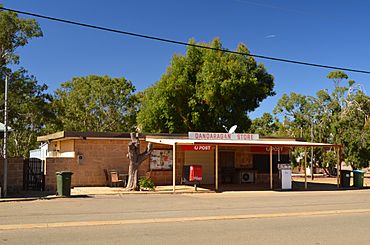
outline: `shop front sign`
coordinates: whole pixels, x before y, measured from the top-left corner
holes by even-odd
[[[204,140],[258,140],[260,135],[256,134],[236,133],[222,133],[204,132],[189,132],[188,135],[189,139]]]

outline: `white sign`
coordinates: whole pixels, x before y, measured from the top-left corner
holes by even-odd
[[[289,163],[285,163],[281,164],[278,164],[278,169],[282,170],[282,169],[286,170],[290,170],[291,168],[291,164]]]
[[[256,134],[236,133],[221,133],[203,132],[189,132],[188,135],[189,139],[204,140],[258,140],[260,135]]]
[[[173,164],[172,157],[172,150],[153,150],[150,156],[150,169],[153,170],[168,170],[172,169],[172,162]]]

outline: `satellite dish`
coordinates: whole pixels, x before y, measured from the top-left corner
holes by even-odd
[[[235,125],[231,127],[228,133],[232,134],[236,132],[235,131],[237,127],[237,125]]]
[[[226,126],[224,125],[222,125],[223,127],[226,131],[227,133],[228,131],[228,130]]]

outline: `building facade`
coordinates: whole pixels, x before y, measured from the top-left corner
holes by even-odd
[[[153,134],[139,134],[141,150],[145,150],[150,141],[153,145],[153,151],[148,159],[143,162],[139,169],[139,176],[150,177],[156,185],[173,185],[175,191],[175,185],[187,183],[189,177],[185,175],[187,166],[194,165],[202,166],[202,180],[200,184],[217,190],[224,185],[263,185],[269,188],[278,187],[278,163],[290,163],[290,150],[294,147],[331,147],[335,145],[303,142],[293,138],[282,138],[264,137],[260,139],[258,135],[244,134],[212,133],[195,134],[191,132],[187,135]],[[72,171],[72,186],[104,186],[108,184],[107,172],[115,170],[123,174],[128,174],[129,161],[127,157],[128,145],[131,141],[130,134],[126,133],[93,133],[71,132],[56,132],[58,133],[38,137],[38,141],[43,142],[43,147],[46,152],[44,161],[45,167],[45,190],[54,191],[56,187],[56,172],[63,171]]]

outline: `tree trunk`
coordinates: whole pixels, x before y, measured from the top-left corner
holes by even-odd
[[[137,184],[138,182],[137,178],[138,170],[138,166],[135,166],[133,163],[132,165],[130,160],[130,162],[128,174],[128,182],[126,188],[128,190],[137,190],[138,188]]]
[[[131,141],[128,146],[128,153],[127,155],[130,161],[129,166],[128,178],[128,182],[126,188],[126,190],[131,191],[137,190],[139,189],[138,184],[138,169],[142,162],[147,159],[152,151],[152,145],[153,144],[149,143],[146,150],[142,153],[140,153],[140,142],[138,136],[134,134],[136,133],[131,133]]]

